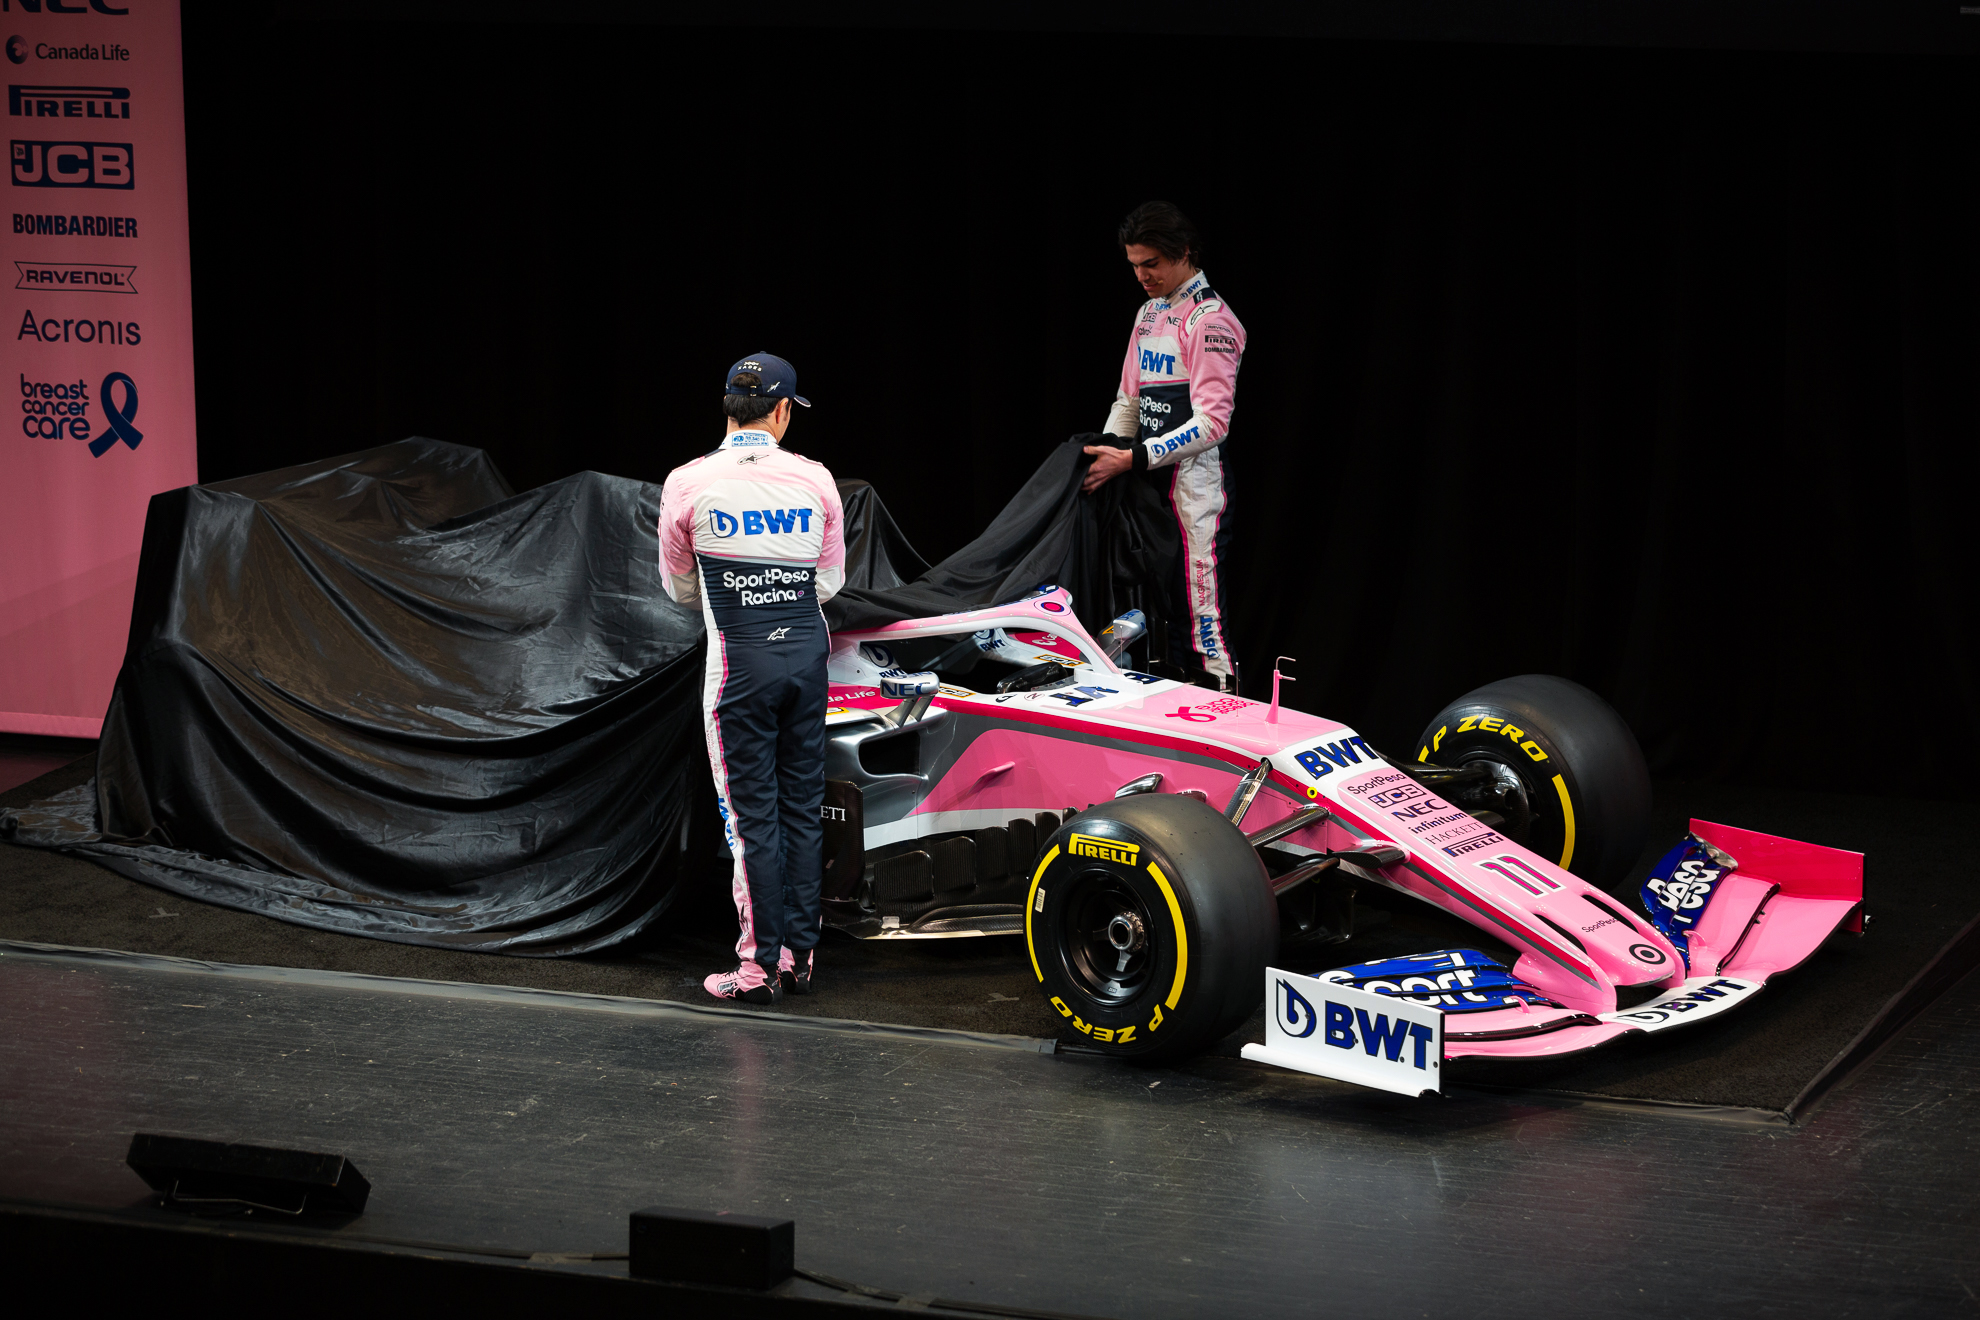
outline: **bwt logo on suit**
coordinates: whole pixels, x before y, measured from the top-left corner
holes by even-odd
[[[752,536],[768,533],[787,534],[795,531],[808,533],[810,517],[813,511],[809,507],[796,509],[745,510],[741,513],[740,530],[743,535]],[[726,511],[715,509],[710,512],[711,530],[716,537],[726,538],[734,536],[739,528],[738,519]]]

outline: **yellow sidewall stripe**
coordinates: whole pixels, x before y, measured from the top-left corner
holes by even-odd
[[[1037,956],[1033,937],[1032,922],[1038,888],[1047,869],[1060,853],[1060,846],[1054,845],[1047,852],[1036,869],[1027,896],[1024,919],[1027,948],[1037,979],[1042,983],[1043,977]]]
[[[1562,806],[1565,825],[1563,850],[1558,865],[1565,870],[1569,869],[1575,848],[1576,836],[1575,814],[1563,776],[1557,773],[1552,779]]]
[[[1179,902],[1171,884],[1158,865],[1150,861],[1146,868],[1161,890],[1171,916],[1177,944],[1177,965],[1170,992],[1165,1002],[1166,1007],[1173,1009],[1177,1006],[1186,980],[1188,953],[1186,929]],[[1036,979],[1042,983],[1043,975],[1036,951],[1033,929],[1033,916],[1037,901],[1037,894],[1045,872],[1061,851],[1055,844],[1045,855],[1036,869],[1028,891],[1025,909],[1025,931],[1027,947]]]
[[[1173,1009],[1177,1006],[1185,981],[1188,959],[1187,937],[1184,921],[1177,898],[1168,880],[1159,867],[1151,861],[1147,865],[1147,870],[1161,889],[1170,911],[1177,944],[1177,966],[1171,990],[1165,1002],[1168,1008]]]

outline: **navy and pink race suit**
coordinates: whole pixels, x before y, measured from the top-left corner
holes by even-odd
[[[1246,342],[1245,330],[1200,271],[1165,297],[1147,300],[1139,314],[1128,347],[1117,398],[1104,430],[1111,435],[1133,437],[1140,452],[1135,465],[1163,484],[1180,529],[1183,559],[1183,602],[1190,622],[1187,651],[1171,640],[1172,660],[1186,656],[1227,686],[1234,675],[1225,628],[1224,574],[1231,541],[1231,477],[1224,450],[1234,408],[1236,380]]]
[[[702,705],[709,758],[733,862],[732,890],[740,918],[739,957],[761,965],[774,983],[783,949],[800,954],[818,943],[823,839],[821,822],[829,636],[820,608],[844,582],[843,513],[835,482],[824,465],[783,450],[766,431],[738,430],[716,451],[674,470],[662,489],[658,552],[664,589],[679,604],[701,604],[709,637]]]

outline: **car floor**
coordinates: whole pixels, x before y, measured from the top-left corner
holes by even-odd
[[[1479,1084],[1782,1111],[1980,910],[1964,849],[1980,825],[1980,806],[1667,781],[1658,781],[1651,841],[1617,892],[1631,896],[1651,865],[1696,816],[1865,853],[1871,930],[1863,938],[1840,937],[1797,972],[1780,977],[1750,1005],[1703,1026],[1552,1062],[1461,1065],[1453,1077]],[[734,965],[735,921],[719,867],[641,946],[578,959],[515,958],[386,942],[311,929],[158,891],[75,857],[0,845],[0,940],[112,949],[215,961],[703,1003],[702,977]],[[911,941],[857,941],[828,935],[820,955],[819,994],[785,999],[781,1013],[1031,1037],[1059,1036],[1063,1021],[1040,997],[1020,940],[1004,937]],[[1347,944],[1285,953],[1281,966],[1315,971],[1363,959],[1485,943],[1473,928],[1425,907],[1378,892],[1358,896],[1359,933]],[[0,795],[0,809],[46,796],[90,777],[86,758]],[[1263,1040],[1263,1009],[1214,1051],[1234,1057],[1245,1042]]]

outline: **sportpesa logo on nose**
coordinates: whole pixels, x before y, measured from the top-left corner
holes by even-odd
[[[784,509],[745,510],[738,516],[719,509],[711,509],[709,515],[710,529],[717,538],[733,537],[739,530],[746,536],[772,533],[809,532],[809,518],[814,511],[809,508]]]

